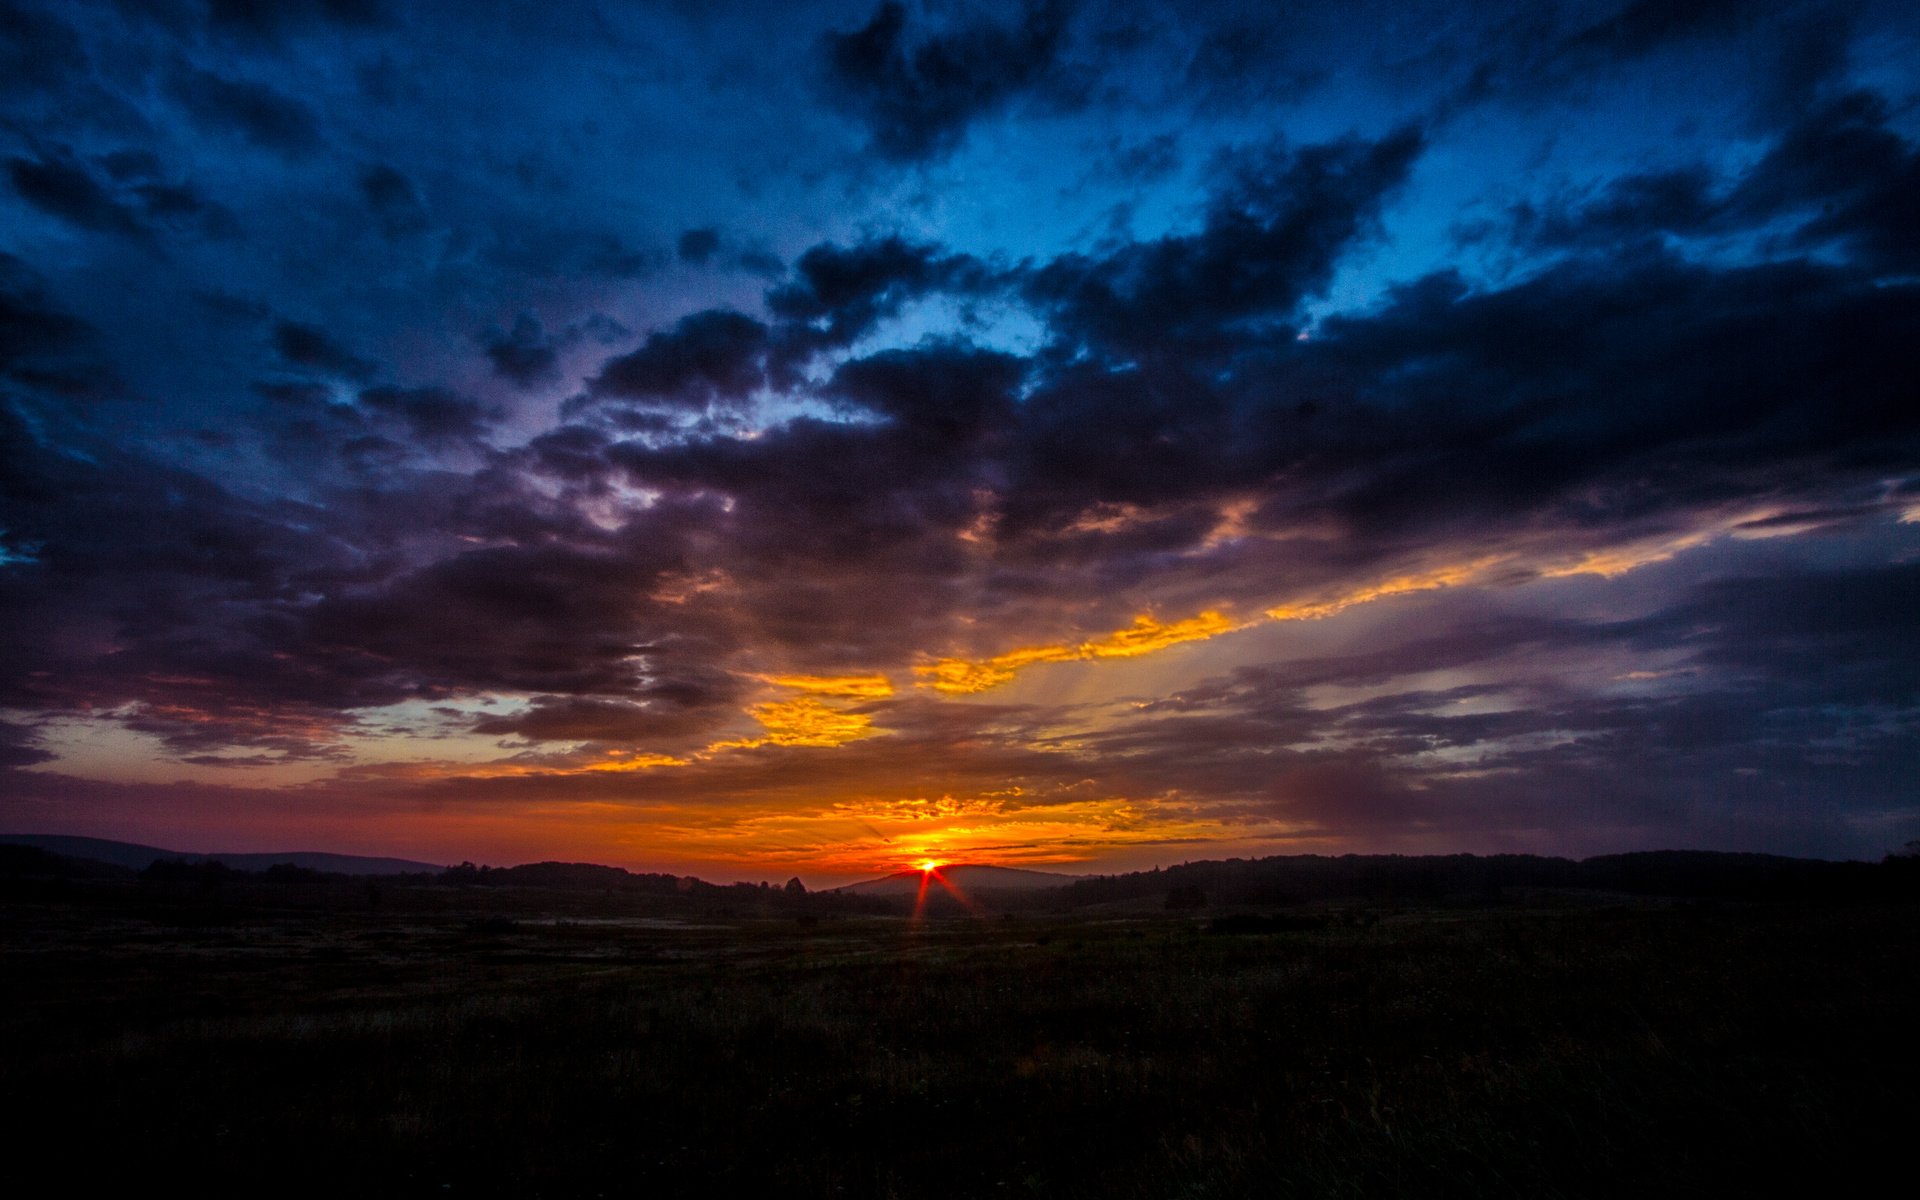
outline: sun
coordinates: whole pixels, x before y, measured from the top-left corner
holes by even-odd
[[[931,873],[943,865],[941,861],[929,858],[921,861],[918,866],[922,873]]]

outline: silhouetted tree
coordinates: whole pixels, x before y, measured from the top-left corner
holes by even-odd
[[[1886,855],[1882,864],[1883,877],[1888,881],[1887,886],[1900,893],[1909,893],[1920,888],[1920,840],[1906,842],[1901,850]]]
[[[236,873],[223,863],[214,860],[192,861],[162,859],[150,864],[141,874],[142,880],[165,883],[192,883],[207,891],[215,890]]]
[[[1205,907],[1207,903],[1206,894],[1202,888],[1191,885],[1175,886],[1167,892],[1165,908],[1169,910],[1196,909]]]

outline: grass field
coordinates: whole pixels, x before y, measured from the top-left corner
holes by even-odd
[[[726,1195],[771,1189],[807,1196],[1603,1195],[1847,1189],[1881,1166],[1907,1174],[1915,1119],[1920,914],[1908,906],[1702,905],[1538,895],[1475,908],[1317,910],[1306,920],[1231,923],[1217,911],[927,920],[866,917],[808,920],[623,911],[614,898],[589,910],[530,892],[467,902],[442,890],[370,904],[352,889],[279,899],[164,897],[131,885],[12,894],[0,907],[0,1083],[10,1100],[13,1161],[42,1160],[91,1183],[179,1180],[204,1194]]]

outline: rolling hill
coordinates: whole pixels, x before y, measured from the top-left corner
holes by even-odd
[[[238,870],[257,871],[285,863],[316,871],[354,875],[390,875],[441,872],[445,866],[396,858],[369,857],[310,851],[263,853],[209,853],[180,851],[111,840],[77,836],[0,834],[0,843],[29,846],[70,858],[107,863],[140,871],[157,861],[217,862]]]
[[[955,864],[940,867],[937,873],[962,892],[990,892],[1035,891],[1066,886],[1080,877],[1056,873],[973,864]],[[923,873],[918,870],[908,870],[884,877],[834,889],[848,894],[875,896],[916,895],[922,886]]]

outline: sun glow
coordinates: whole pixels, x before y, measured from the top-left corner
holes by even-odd
[[[981,907],[948,877],[939,870],[945,863],[932,859],[923,859],[920,864],[921,875],[910,920],[916,926],[923,922],[926,916],[928,898],[932,887],[937,885],[968,911],[977,916],[984,915]]]

